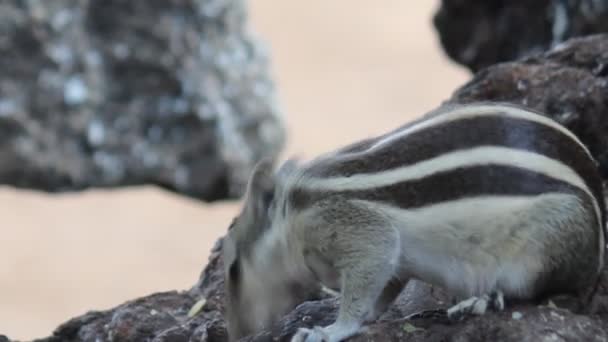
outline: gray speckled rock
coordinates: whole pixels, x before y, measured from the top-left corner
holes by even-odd
[[[499,0],[442,0],[439,8],[434,17],[434,25],[438,32],[441,43],[445,51],[450,58],[474,71],[501,62],[514,60],[538,52],[542,52],[569,38],[604,32],[608,32],[608,0],[513,0],[509,1]]]
[[[0,184],[47,191],[69,191],[95,187],[109,187],[144,184],[154,184],[207,201],[239,196],[255,161],[265,156],[276,156],[283,146],[285,135],[280,112],[275,103],[275,89],[268,70],[268,54],[247,28],[245,3],[240,0],[181,0],[159,1],[103,0],[15,1],[0,3],[0,161]]]

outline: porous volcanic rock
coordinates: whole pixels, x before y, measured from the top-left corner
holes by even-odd
[[[152,184],[207,201],[238,197],[255,162],[264,156],[275,157],[282,148],[285,136],[280,110],[276,106],[274,83],[269,75],[268,54],[247,28],[245,2],[240,0],[182,0],[160,1],[94,0],[14,1],[0,3],[0,166],[0,184],[52,192],[79,190],[92,187],[109,187]]]
[[[539,52],[544,51],[568,39],[597,33],[608,32],[608,0],[538,0],[534,1],[522,0],[442,0],[439,8],[434,17],[434,25],[438,33],[441,44],[450,58],[474,71],[500,62],[511,61]]]

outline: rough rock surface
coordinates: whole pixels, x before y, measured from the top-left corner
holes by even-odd
[[[164,1],[90,0],[23,1],[11,0],[0,3],[0,150],[0,184],[54,192],[100,187],[152,184],[208,201],[239,196],[253,163],[262,157],[277,155],[284,142],[284,127],[276,105],[274,84],[269,76],[267,53],[247,28],[245,3],[240,0],[180,0]]]
[[[608,272],[604,278],[596,302],[598,309],[594,316],[576,314],[566,309],[550,306],[523,304],[516,305],[501,313],[489,313],[481,317],[474,317],[458,321],[449,321],[439,309],[449,307],[449,298],[439,290],[419,282],[410,283],[393,306],[376,323],[369,325],[367,333],[352,337],[352,341],[472,341],[606,341],[608,337]],[[56,329],[52,336],[33,342],[122,341],[186,342],[225,342],[227,337],[223,317],[223,268],[220,255],[221,239],[210,257],[210,261],[197,284],[188,291],[158,293],[128,302],[108,311],[92,311],[68,321]],[[324,298],[320,300],[302,303],[270,330],[241,340],[248,342],[287,341],[298,328],[331,323],[336,316],[338,302],[337,298]],[[207,303],[191,318],[188,313],[195,303],[205,297]]]
[[[176,291],[157,293],[127,302],[108,311],[90,311],[81,316],[71,319],[57,328],[50,337],[38,340],[35,342],[122,341],[126,342],[145,341],[165,342],[193,341],[227,341],[226,328],[222,317],[223,307],[223,268],[220,256],[221,240],[219,240],[212,252],[207,266],[200,276],[200,281],[188,291]],[[206,301],[199,311],[193,311],[193,315],[188,314],[196,303],[202,299]]]
[[[508,1],[500,0],[442,0],[439,8],[434,17],[434,24],[445,52],[450,58],[474,71],[500,62],[511,61],[538,52],[542,52],[567,39],[597,33],[608,32],[608,0],[539,0],[535,1],[523,0]]]
[[[447,320],[442,310],[451,305],[451,299],[440,290],[419,282],[411,282],[387,313],[376,322],[368,326],[368,331],[352,338],[351,341],[598,341],[608,341],[608,266],[604,271],[591,314],[574,313],[556,300],[557,305],[524,303],[511,305],[502,313],[490,312],[483,316],[456,321]],[[549,52],[521,61],[494,66],[476,75],[473,80],[455,92],[449,102],[462,102],[482,100],[497,100],[523,104],[543,110],[549,109],[553,116],[573,129],[592,149],[595,155],[605,162],[605,138],[601,135],[608,103],[605,63],[608,59],[608,34],[572,40]],[[71,320],[58,328],[52,336],[37,342],[74,341],[150,341],[192,342],[203,341],[226,341],[225,325],[222,317],[223,279],[220,255],[221,239],[212,252],[209,263],[195,286],[187,291],[155,294],[123,304],[112,310],[100,312],[91,312]],[[338,298],[323,298],[319,300],[302,303],[269,330],[243,339],[248,342],[267,341],[286,341],[300,327],[328,324],[336,317]],[[199,313],[190,318],[186,314],[199,298],[207,298],[207,303]]]

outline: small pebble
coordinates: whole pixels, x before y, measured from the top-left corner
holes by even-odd
[[[403,330],[408,333],[412,333],[423,329],[418,328],[415,326],[409,323],[405,323],[403,327]]]
[[[512,318],[516,320],[520,320],[523,316],[522,313],[516,311],[512,313]]]
[[[206,303],[206,298],[201,298],[192,306],[188,313],[188,317],[193,317],[200,312]]]
[[[517,89],[520,91],[524,91],[528,89],[529,85],[529,81],[525,80],[519,80],[517,83]]]

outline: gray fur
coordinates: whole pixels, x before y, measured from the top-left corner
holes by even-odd
[[[358,332],[366,321],[372,320],[387,309],[410,279],[417,279],[440,286],[465,300],[450,311],[483,311],[493,297],[499,310],[511,299],[529,300],[552,294],[587,295],[594,285],[605,260],[604,204],[598,175],[588,151],[569,131],[553,122],[518,107],[486,104],[442,108],[413,123],[377,138],[370,138],[301,164],[291,159],[274,174],[270,162],[261,162],[252,175],[241,214],[236,218],[225,240],[224,261],[226,265],[227,317],[230,339],[234,340],[269,326],[293,307],[316,293],[320,284],[341,291],[341,306],[336,322],[330,326],[299,330],[292,341],[340,341]],[[477,131],[471,139],[460,131],[477,129],[482,126],[488,131]],[[451,136],[457,138],[456,142],[444,141]]]

